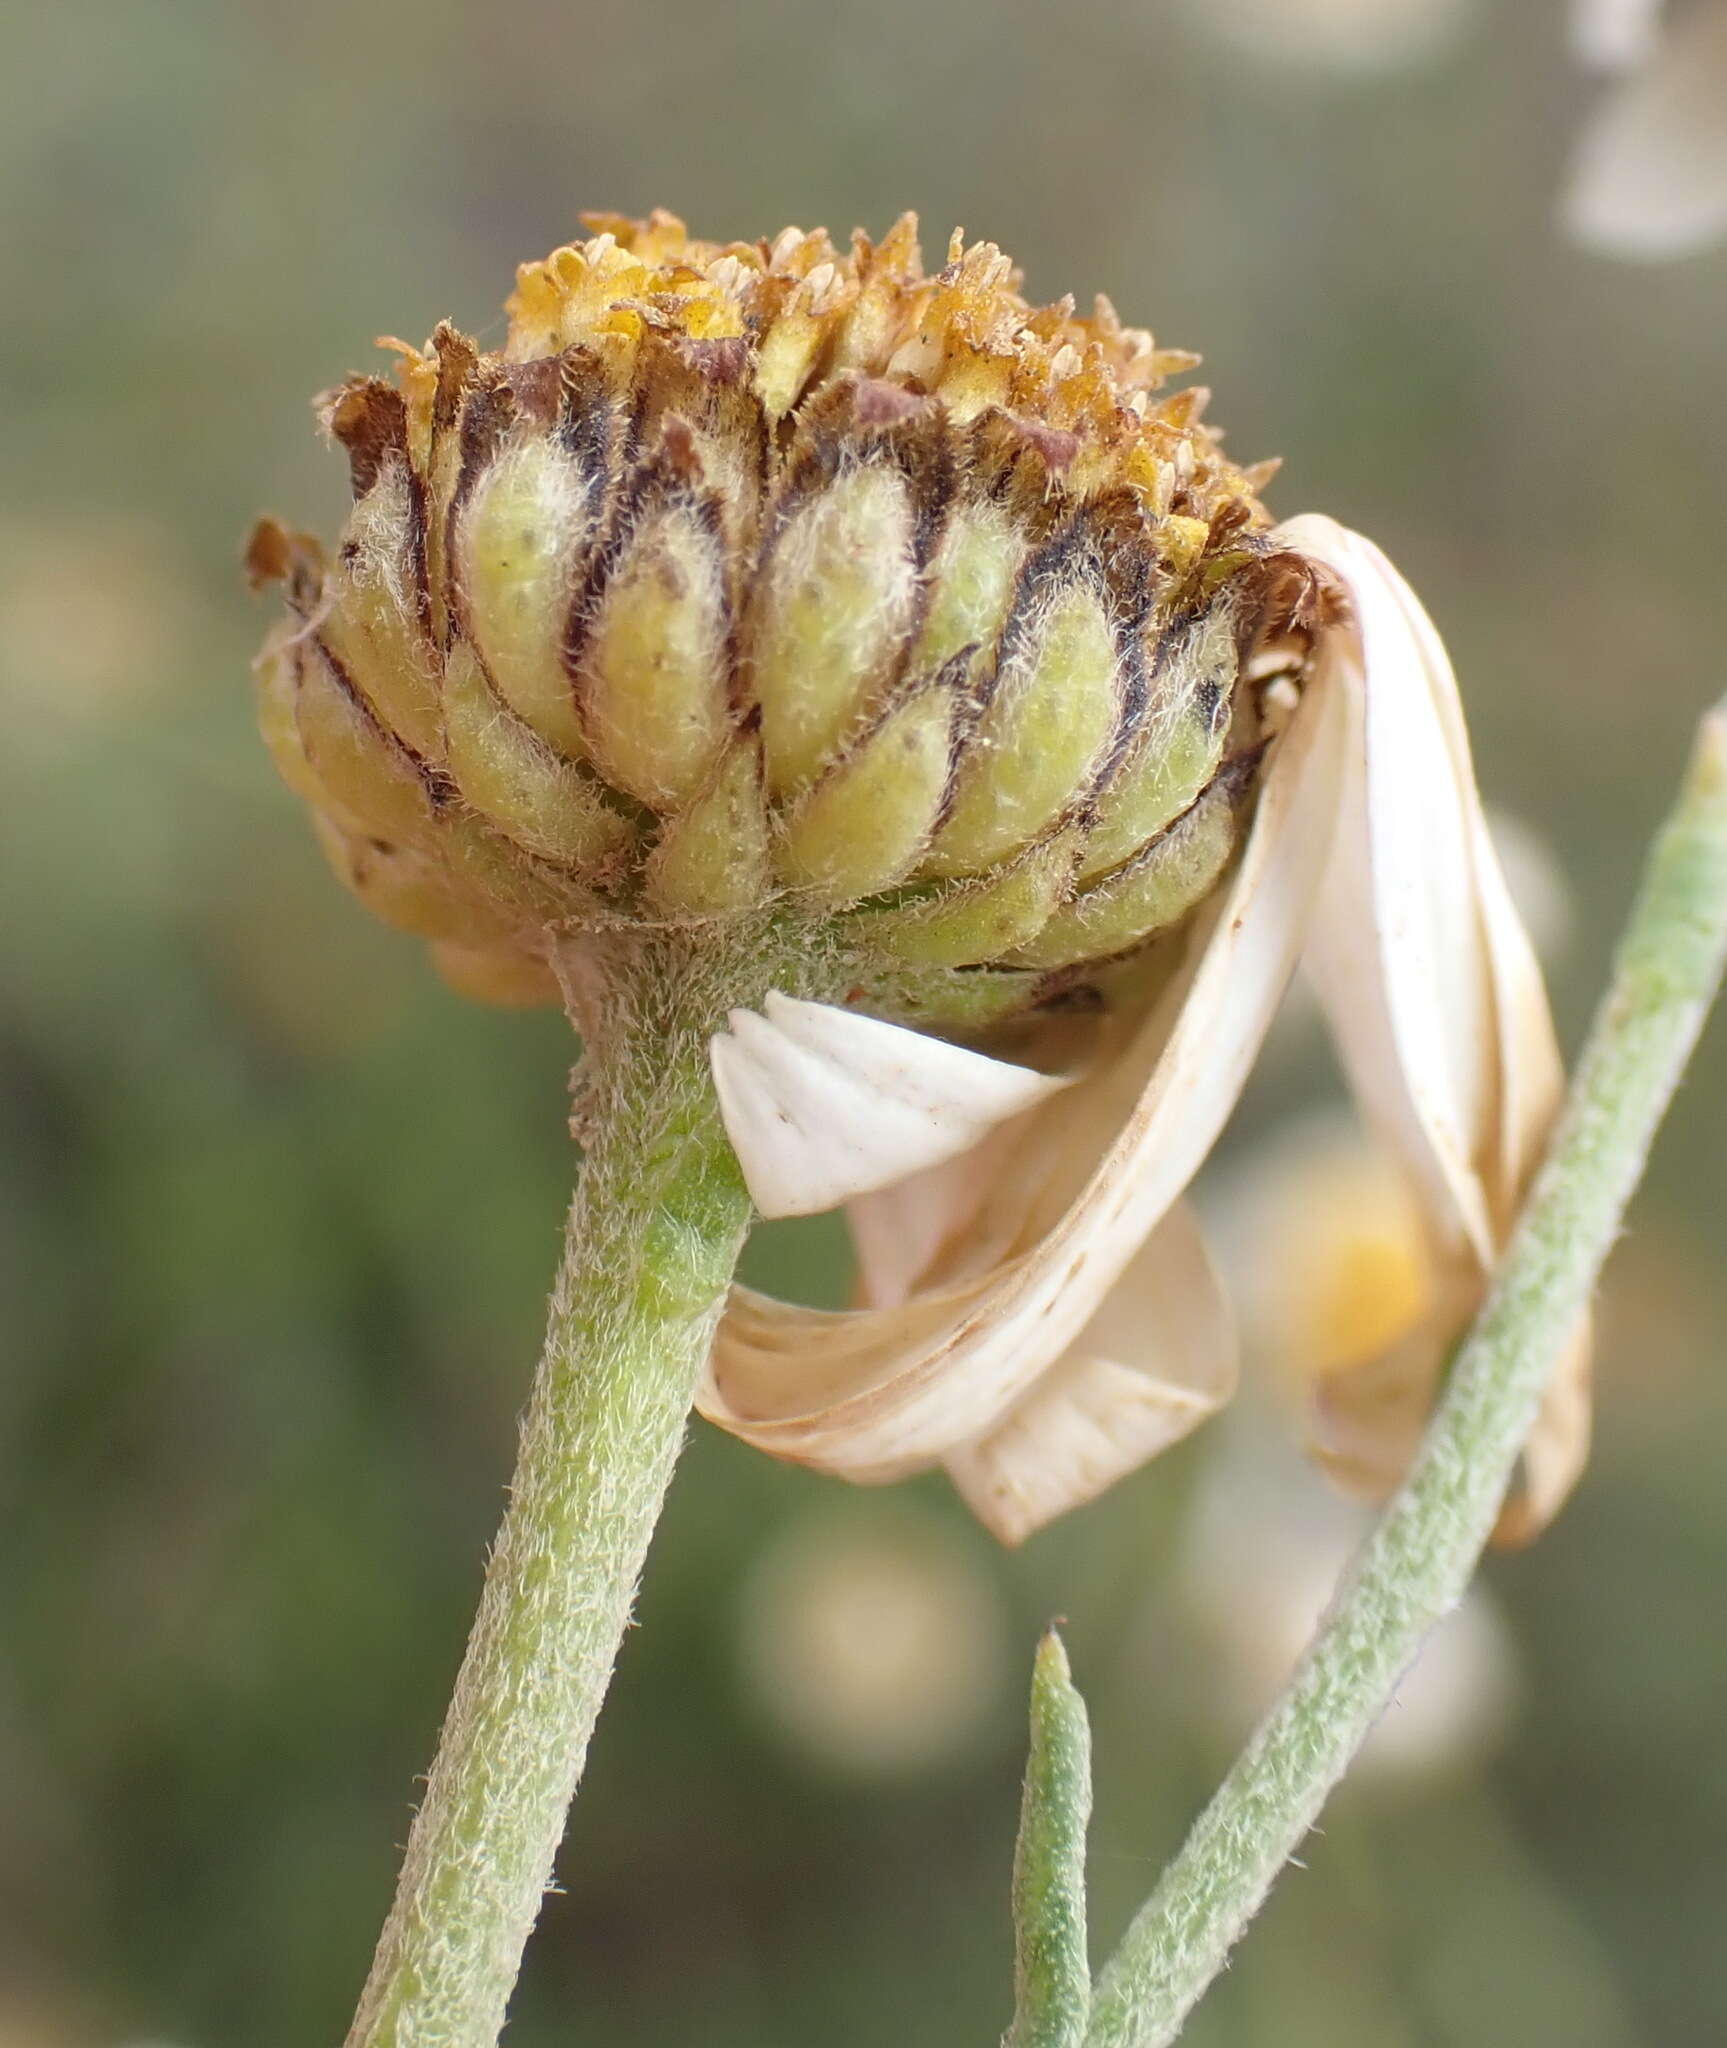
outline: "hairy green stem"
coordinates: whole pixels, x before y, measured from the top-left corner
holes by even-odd
[[[1486,1306],[1461,1351],[1409,1479],[1385,1512],[1288,1689],[1261,1725],[1103,1971],[1094,1998],[1087,2048],[1157,2048],[1176,2039],[1186,2017],[1220,1968],[1434,1626],[1461,1598],[1489,1534],[1554,1362],[1585,1304],[1718,983],[1727,946],[1727,710],[1706,716],[1681,797],[1652,852],[1639,898],[1546,1164],[1539,1174]]]
[[[487,1569],[481,1604],[348,2048],[488,2048],[496,2040],[544,1892],[687,1420],[694,1384],[748,1224],[750,1207],[713,1101],[705,1043],[717,1018],[714,967],[671,938],[636,943],[588,975],[580,1006],[588,1046],[584,1119],[590,1138],[567,1225],[566,1246],[507,1511]]]

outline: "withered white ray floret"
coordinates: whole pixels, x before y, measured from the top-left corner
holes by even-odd
[[[1060,1101],[1044,1105],[982,1145],[974,1174],[949,1168],[940,1200],[917,1181],[872,1198],[885,1208],[902,1198],[906,1228],[922,1237],[924,1256],[910,1297],[892,1305],[833,1315],[734,1290],[698,1402],[706,1415],[766,1450],[861,1480],[888,1479],[968,1450],[968,1496],[985,1494],[995,1431],[1070,1349],[1210,1150],[1242,1085],[1298,953],[1302,911],[1319,885],[1342,773],[1343,706],[1335,691],[1310,691],[1278,745],[1292,771],[1268,777],[1239,867],[1189,938],[1181,971],[1146,1016],[1115,1019],[1108,1048]],[[1044,1520],[1106,1484],[1090,1454],[1064,1464],[1078,1436],[1046,1427]],[[1233,1357],[1200,1363],[1188,1347],[1174,1393],[1222,1386]],[[1086,1410],[1096,1414],[1095,1386],[1084,1391]]]
[[[1408,1456],[1447,1344],[1479,1300],[1556,1104],[1560,1070],[1540,980],[1483,824],[1450,663],[1419,602],[1376,547],[1312,514],[1281,527],[1274,538],[1318,568],[1346,602],[1318,635],[1292,722],[1276,741],[1247,841],[1232,876],[1177,941],[1180,963],[1142,1015],[1111,1018],[1093,1063],[1062,1099],[996,1125],[973,1149],[854,1201],[862,1308],[831,1315],[734,1289],[698,1403],[710,1418],[769,1452],[865,1481],[944,1461],[981,1518],[1010,1542],[1094,1494],[1213,1412],[1233,1386],[1234,1336],[1202,1243],[1178,1202],[1233,1107],[1297,956],[1305,948],[1358,1097],[1411,1176],[1442,1273],[1432,1320],[1329,1390],[1320,1447],[1347,1480],[1382,1487]],[[1586,1341],[1582,1332],[1528,1450],[1523,1495],[1507,1510],[1507,1531],[1520,1535],[1550,1514],[1575,1474],[1587,1436]],[[907,1033],[895,1057],[940,1067],[954,1048]],[[819,1094],[797,1104],[805,1152],[828,1125]],[[746,1172],[773,1174],[759,1131],[740,1137]],[[827,1172],[833,1188],[865,1186],[840,1159]],[[823,1169],[807,1155],[798,1166],[812,1185]]]
[[[1333,636],[1328,652],[1352,677],[1349,764],[1332,855],[1304,957],[1359,1103],[1408,1175],[1420,1205],[1437,1282],[1434,1314],[1380,1357],[1321,1390],[1316,1444],[1341,1476],[1377,1493],[1393,1485],[1416,1445],[1448,1347],[1481,1300],[1560,1102],[1563,1076],[1539,966],[1506,886],[1482,811],[1454,675],[1442,642],[1414,593],[1373,543],[1321,516],[1305,515],[1279,529],[1284,540],[1341,579],[1351,594],[1353,621]],[[1525,1456],[1521,1487],[1501,1524],[1504,1537],[1534,1533],[1569,1491],[1588,1447],[1588,1331],[1580,1330],[1550,1392]]]
[[[770,1219],[816,1214],[941,1164],[970,1150],[990,1129],[1060,1091],[1068,1082],[948,1044],[924,1034],[829,1005],[800,1000],[770,991],[760,1015],[741,1008],[729,1012],[730,1031],[715,1034],[709,1053],[722,1116],[757,1208]]]
[[[987,1437],[949,1453],[946,1466],[958,1491],[990,1530],[1006,1543],[1015,1544],[1078,1502],[1099,1495],[1117,1480],[1178,1441],[1230,1400],[1237,1380],[1238,1348],[1234,1319],[1192,1210],[1180,1201],[1164,1217],[1075,1340],[1038,1383],[998,1421]]]

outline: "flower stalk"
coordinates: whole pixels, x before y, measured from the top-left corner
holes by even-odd
[[[1459,1354],[1411,1475],[1382,1517],[1288,1689],[1259,1728],[1134,1922],[1097,1983],[1087,2048],[1165,2048],[1215,1977],[1433,1628],[1460,1600],[1491,1530],[1547,1383],[1581,1316],[1719,981],[1727,954],[1727,705],[1705,716],[1681,796],[1656,843],[1561,1122],[1484,1310]]]
[[[695,960],[687,938],[636,940],[586,965],[576,1005],[587,1042],[585,1125],[589,1135],[507,1512],[490,1559],[479,1610],[348,2048],[487,2048],[497,2037],[544,1892],[686,1424],[694,1387],[747,1227],[751,1208],[714,1104],[706,1044],[716,1021],[714,962]]]

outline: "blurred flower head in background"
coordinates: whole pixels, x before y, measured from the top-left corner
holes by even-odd
[[[1386,1484],[1388,1444],[1393,1465],[1408,1454],[1423,1412],[1405,1404],[1400,1424],[1372,1390],[1392,1394],[1382,1368],[1433,1322],[1454,1323],[1459,1312],[1445,1298],[1452,1289],[1408,1166],[1358,1114],[1340,1104],[1297,1113],[1260,1137],[1245,1160],[1201,1184],[1200,1205],[1242,1323],[1243,1350],[1266,1384],[1296,1409],[1316,1451],[1342,1485],[1374,1498]],[[1570,940],[1573,917],[1572,887],[1543,835],[1511,813],[1489,809],[1485,821],[1513,904],[1542,963],[1551,968]],[[1297,983],[1284,1009],[1305,1020],[1311,996]],[[1562,1380],[1554,1399],[1574,1404],[1572,1427],[1582,1433],[1586,1415]]]
[[[1256,1139],[1246,1160],[1201,1183],[1200,1202],[1241,1319],[1244,1350],[1264,1369],[1267,1384],[1300,1405],[1321,1394],[1326,1381],[1374,1358],[1431,1311],[1437,1285],[1419,1201],[1407,1172],[1353,1111],[1341,1104],[1298,1112]],[[1553,849],[1538,831],[1513,814],[1489,807],[1486,823],[1513,902],[1543,965],[1551,969],[1570,943],[1575,911],[1571,886]],[[1307,985],[1296,983],[1284,1006],[1305,1023],[1313,1000]]]
[[[1367,78],[1436,60],[1462,35],[1477,12],[1477,0],[1188,0],[1188,13],[1197,26],[1212,39],[1268,68],[1307,70]]]
[[[1563,203],[1564,226],[1577,241],[1600,254],[1638,261],[1662,261],[1696,254],[1727,238],[1727,0],[1693,0],[1662,6],[1655,0],[1578,0],[1573,20],[1573,46],[1584,63],[1618,74],[1587,121],[1575,154]]]
[[[1213,1707],[1231,1732],[1248,1730],[1276,1698],[1308,1645],[1371,1525],[1369,1517],[1316,1487],[1307,1471],[1291,1462],[1265,1409],[1249,1406],[1233,1420],[1191,1506],[1182,1557],[1181,1592],[1218,1664],[1201,1691],[1202,1713]],[[1481,1761],[1512,1729],[1518,1691],[1515,1649],[1491,1595],[1478,1584],[1432,1634],[1356,1762],[1367,1774],[1413,1780]]]
[[[61,744],[81,728],[135,714],[174,688],[188,654],[196,603],[182,563],[157,522],[113,513],[24,518],[15,514],[0,522],[0,639],[7,649],[3,687],[10,745]]]
[[[743,1682],[763,1716],[802,1752],[836,1772],[867,1777],[889,1777],[927,1770],[975,1746],[1001,1705],[1009,1670],[1008,1634],[1001,1594],[973,1537],[933,1515],[872,1498],[812,1512],[786,1526],[756,1560],[745,1587],[738,1649]]]
[[[1381,1497],[1413,1452],[1426,1419],[1426,1373],[1438,1372],[1443,1358],[1433,1345],[1433,1330],[1460,1330],[1470,1310],[1456,1295],[1458,1278],[1440,1257],[1407,1169],[1350,1113],[1340,1108],[1298,1115],[1261,1142],[1245,1164],[1207,1190],[1203,1207],[1244,1321],[1244,1351],[1296,1411],[1313,1453],[1345,1490],[1367,1501]],[[1509,1507],[1499,1530],[1503,1540],[1523,1541],[1560,1501],[1588,1448],[1590,1404],[1580,1364],[1586,1344],[1581,1332],[1546,1398],[1546,1426],[1567,1449],[1556,1464],[1551,1449],[1525,1464],[1526,1505]]]
[[[1657,47],[1660,21],[1668,0],[1573,0],[1570,23],[1572,49],[1580,62],[1590,68],[1603,71],[1621,70],[1647,60]]]
[[[1248,1160],[1204,1189],[1204,1209],[1242,1320],[1244,1349],[1266,1369],[1267,1383],[1298,1406],[1322,1397],[1326,1381],[1375,1357],[1431,1312],[1436,1281],[1427,1253],[1419,1206],[1407,1177],[1347,1109],[1340,1106],[1298,1114],[1257,1141]]]

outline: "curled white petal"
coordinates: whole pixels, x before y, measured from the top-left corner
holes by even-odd
[[[916,1090],[870,1064],[902,1059],[893,1028],[777,998],[715,1042],[715,1069],[733,1136],[765,1207],[784,1214],[851,1196],[864,1307],[834,1315],[733,1291],[697,1401],[706,1416],[764,1450],[858,1480],[886,1480],[942,1460],[989,1526],[1013,1541],[1172,1441],[1228,1396],[1235,1350],[1210,1267],[1172,1208],[1222,1129],[1303,942],[1358,1097],[1411,1176],[1435,1256],[1434,1315],[1375,1360],[1328,1380],[1322,1449],[1337,1469],[1376,1489],[1396,1476],[1425,1414],[1446,1344],[1478,1302],[1554,1112],[1561,1075],[1539,971],[1502,879],[1480,808],[1454,680],[1441,643],[1413,594],[1370,542],[1312,515],[1274,536],[1343,590],[1348,608],[1325,619],[1292,722],[1276,744],[1243,853],[1224,889],[1154,962],[1167,968],[1140,1013],[1106,1016],[1086,1071],[1059,1103],[992,1102],[971,1143],[932,1143]],[[1582,1334],[1525,1453],[1524,1483],[1501,1532],[1525,1534],[1549,1514],[1573,1476],[1587,1435],[1587,1340]]]
[[[1410,1176],[1430,1238],[1438,1314],[1375,1360],[1329,1381],[1320,1417],[1321,1448],[1377,1491],[1395,1481],[1422,1426],[1445,1351],[1480,1301],[1546,1139],[1562,1093],[1562,1070],[1538,965],[1506,886],[1480,806],[1454,675],[1436,631],[1411,589],[1372,543],[1315,514],[1280,527],[1279,538],[1331,571],[1346,587],[1355,616],[1326,649],[1350,705],[1352,729],[1342,814],[1305,958],[1358,1101]],[[1521,1497],[1508,1508],[1502,1534],[1526,1534],[1557,1505],[1579,1466],[1587,1433],[1587,1336],[1581,1331],[1525,1451]]]
[[[769,1218],[816,1214],[964,1154],[995,1126],[1043,1101],[1067,1082],[948,1044],[927,1035],[828,1005],[795,999],[770,991],[761,1014],[738,1008],[729,1013],[730,1030],[714,1036],[709,1057],[725,1126],[756,1207]]]
[[[1115,1038],[1061,1100],[1036,1109],[1005,1135],[984,1186],[969,1172],[935,1194],[933,1213],[912,1230],[927,1266],[877,1290],[886,1305],[834,1314],[788,1306],[739,1288],[723,1318],[697,1404],[706,1416],[765,1450],[856,1479],[892,1479],[982,1440],[1070,1349],[1205,1158],[1235,1102],[1290,973],[1326,856],[1336,813],[1346,721],[1341,693],[1322,685],[1306,691],[1264,783],[1247,843],[1231,880],[1178,945],[1180,965],[1144,1016],[1114,1021]],[[890,1225],[898,1190],[882,1195],[879,1220]]]
[[[1413,1175],[1436,1234],[1445,1248],[1466,1250],[1488,1268],[1557,1105],[1562,1075],[1539,970],[1508,893],[1481,811],[1452,666],[1415,594],[1374,544],[1319,515],[1303,515],[1279,528],[1279,537],[1337,575],[1349,593],[1356,620],[1328,646],[1352,706],[1353,728],[1342,814],[1306,957],[1356,1095]]]
[[[1183,1437],[1227,1402],[1235,1389],[1238,1349],[1233,1317],[1192,1212],[1179,1202],[1157,1227],[1066,1353],[988,1432],[951,1454],[946,1464],[954,1483],[980,1520],[1004,1543],[1016,1544],[1048,1522],[1093,1498]]]
[[[994,1174],[1011,1166],[1020,1135],[1012,1123],[999,1127],[970,1151],[885,1189],[874,1191],[848,1202],[847,1216],[857,1268],[857,1302],[863,1308],[889,1308],[909,1300],[920,1278],[965,1229],[978,1212]]]

